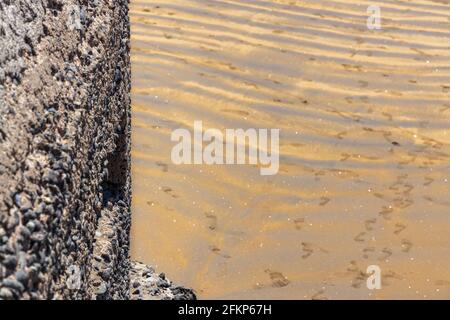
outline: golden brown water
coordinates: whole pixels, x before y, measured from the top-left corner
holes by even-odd
[[[285,298],[289,299],[384,298],[450,298],[450,0],[381,1],[382,29],[370,31],[366,28],[367,7],[374,2],[353,0],[305,1],[283,0],[237,1],[187,0],[153,1],[131,1],[133,85],[133,205],[132,254],[134,258],[155,266],[176,282],[193,287],[201,298]],[[181,127],[192,127],[194,120],[203,120],[203,128],[280,128],[280,172],[274,176],[261,176],[254,166],[173,165],[170,158],[172,130]],[[368,265],[380,265],[383,277],[383,289],[371,291],[366,288],[365,272]]]

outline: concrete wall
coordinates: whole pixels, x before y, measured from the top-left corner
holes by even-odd
[[[130,299],[130,285],[133,298],[146,299],[141,293],[142,284],[153,289],[151,296],[163,298],[194,298],[190,291],[184,292],[178,287],[174,294],[168,291],[172,284],[157,276],[157,281],[146,281],[154,272],[139,266],[132,272],[134,279],[130,284],[129,274],[136,264],[129,261],[130,200],[130,74],[128,0],[2,0],[0,4],[0,299]]]

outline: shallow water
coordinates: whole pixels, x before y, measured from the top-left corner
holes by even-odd
[[[146,1],[131,2],[132,39],[133,171],[133,199],[132,256],[167,273],[171,280],[195,288],[200,298],[272,298],[301,299],[372,298],[450,298],[450,1],[382,1],[382,30],[369,31],[366,26],[368,1],[274,0],[270,1],[194,0]],[[256,166],[198,165],[174,165],[171,161],[171,132],[178,127],[192,128],[194,120],[202,120],[204,128],[280,128],[280,170],[276,176],[261,176]],[[367,290],[365,269],[370,265],[380,265],[383,281],[381,290]]]

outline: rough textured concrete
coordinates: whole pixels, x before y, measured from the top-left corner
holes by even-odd
[[[133,261],[131,265],[130,280],[130,291],[132,300],[195,300],[196,297],[192,290],[177,286],[176,286],[166,277],[164,273],[157,274],[154,269],[142,263]]]
[[[129,241],[131,192],[130,187],[130,78],[128,0],[2,0],[0,4],[0,299],[130,299],[130,280]],[[195,297],[188,291],[186,298]],[[177,291],[171,297],[178,297]]]

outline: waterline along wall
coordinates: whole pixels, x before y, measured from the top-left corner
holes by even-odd
[[[174,286],[162,275],[157,275],[151,267],[129,261],[129,245],[131,188],[130,177],[130,75],[128,0],[11,0],[0,2],[0,299],[173,299],[196,298],[190,290]]]

